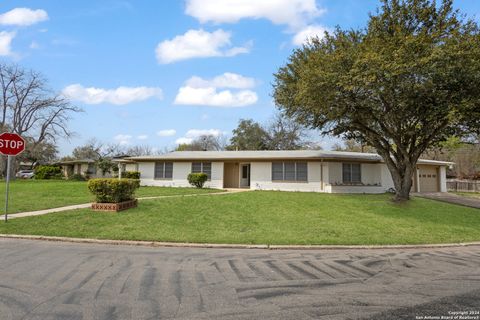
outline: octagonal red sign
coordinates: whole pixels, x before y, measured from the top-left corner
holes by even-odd
[[[23,138],[19,135],[14,133],[4,133],[0,134],[0,153],[6,155],[10,155],[14,156],[19,154],[25,150],[25,142]]]

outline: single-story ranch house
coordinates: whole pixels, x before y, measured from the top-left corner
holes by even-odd
[[[301,150],[297,151],[177,151],[162,155],[133,157],[122,159],[126,162],[135,163],[141,174],[141,184],[152,186],[184,187],[189,186],[187,179],[188,174],[194,172],[205,172],[209,178],[205,186],[212,188],[245,188],[263,190],[307,191],[333,193],[383,193],[393,187],[393,181],[387,167],[379,155],[370,153],[342,152],[315,150]],[[446,192],[446,167],[453,163],[429,160],[419,160],[416,174],[413,178],[413,192]]]
[[[110,177],[112,176],[109,172],[103,175],[101,171],[97,166],[95,160],[89,159],[79,159],[77,160],[72,160],[64,161],[56,163],[62,167],[62,172],[65,177],[69,177],[74,174],[85,176],[92,178]]]

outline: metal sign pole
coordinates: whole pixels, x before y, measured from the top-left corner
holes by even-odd
[[[11,167],[11,161],[12,157],[13,156],[9,155],[7,157],[7,165],[6,184],[5,203],[5,215],[4,219],[6,223],[8,220],[8,208],[9,190],[10,175]]]

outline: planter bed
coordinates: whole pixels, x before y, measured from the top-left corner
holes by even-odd
[[[137,207],[137,199],[133,199],[135,200],[130,200],[122,202],[116,203],[92,203],[92,209],[95,211],[111,211],[116,212],[129,209],[132,208]]]

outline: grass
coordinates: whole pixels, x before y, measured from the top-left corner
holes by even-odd
[[[10,183],[9,209],[9,213],[29,211],[45,209],[77,204],[87,203],[93,201],[93,197],[88,190],[86,182],[54,180],[15,180]],[[207,189],[179,188],[147,187],[140,187],[136,193],[138,197],[169,195],[176,195],[211,192],[220,190]],[[5,200],[4,196],[5,190],[5,184],[2,180],[0,186],[0,213],[4,213]]]
[[[480,241],[480,210],[415,197],[407,203],[400,205],[391,202],[389,195],[349,195],[261,191],[234,194],[199,197],[182,197],[140,201],[138,208],[116,213],[100,213],[85,209],[12,220],[6,224],[0,222],[0,233],[23,234],[109,239],[149,240],[181,242],[270,244],[409,244]]]

